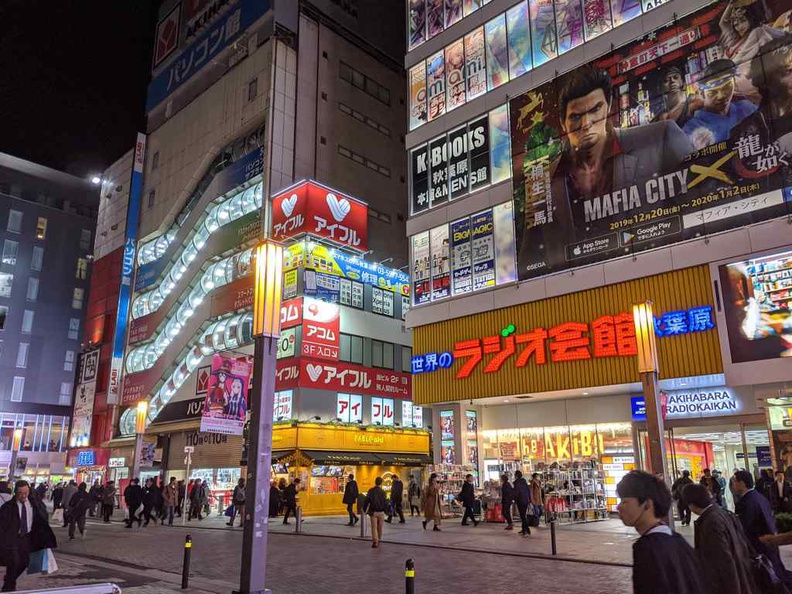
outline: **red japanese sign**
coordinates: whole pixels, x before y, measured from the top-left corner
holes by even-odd
[[[282,303],[281,310],[281,329],[285,329],[301,325],[302,321],[302,296]]]
[[[531,359],[535,365],[545,365],[549,359],[553,362],[563,362],[615,356],[636,356],[637,350],[633,316],[627,313],[622,313],[615,316],[601,316],[589,324],[578,322],[565,322],[549,329],[536,328],[524,333],[517,333],[513,326],[511,331],[480,339],[460,341],[455,344],[453,354],[454,360],[464,360],[456,375],[457,379],[467,378],[484,359],[484,355],[491,355],[483,369],[484,373],[498,372],[505,363],[513,357],[515,368],[525,367]]]
[[[147,340],[151,338],[156,329],[160,325],[169,309],[167,301],[161,305],[160,308],[152,313],[130,321],[130,327],[128,341],[128,345],[133,345]]]
[[[123,378],[123,389],[121,399],[121,405],[130,405],[147,398],[152,387],[162,376],[165,367],[164,363],[165,359],[162,356],[152,368],[139,372],[125,374]]]
[[[252,307],[253,303],[254,287],[254,279],[252,275],[237,280],[217,290],[212,296],[210,314],[212,318],[223,314],[241,309]]]
[[[326,239],[344,247],[352,248],[362,252],[367,251],[368,208],[366,204],[342,193],[310,181],[303,181],[275,196],[272,201],[272,227],[273,239],[280,240],[305,234],[309,234]]]
[[[276,389],[281,390],[300,387],[305,388],[328,390],[338,392],[402,398],[411,398],[412,392],[411,375],[394,371],[380,370],[343,362],[330,362],[301,357],[281,360],[276,365]]]
[[[340,315],[340,308],[338,304],[325,302],[305,296],[303,306],[302,355],[310,357],[337,361],[339,357]]]

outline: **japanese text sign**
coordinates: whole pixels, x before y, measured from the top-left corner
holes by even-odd
[[[339,393],[337,396],[337,413],[336,417],[343,422],[353,423],[362,422],[363,418],[363,400],[361,395]]]
[[[308,297],[303,297],[303,319],[302,354],[309,357],[337,361],[339,357],[340,323],[340,308],[338,304],[326,302]]]

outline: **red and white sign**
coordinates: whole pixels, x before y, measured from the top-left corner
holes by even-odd
[[[152,337],[155,331],[164,319],[165,315],[170,312],[165,302],[159,309],[152,313],[130,321],[130,328],[128,338],[128,345],[133,345],[147,340]]]
[[[326,302],[309,297],[304,297],[303,310],[302,355],[310,357],[335,361],[339,360],[340,314],[339,304]]]
[[[275,393],[273,415],[273,419],[276,421],[288,419],[292,419],[293,391],[291,390],[286,390]]]
[[[152,368],[143,371],[125,374],[123,378],[123,389],[121,399],[121,405],[132,405],[139,401],[149,397],[149,393],[154,384],[162,377],[165,369],[165,358],[161,357]]]
[[[178,46],[180,31],[180,11],[181,5],[177,4],[157,25],[156,39],[155,43],[153,68],[156,68],[174,52]]]
[[[211,377],[211,365],[198,368],[196,372],[196,395],[201,395],[205,394],[208,390],[210,377]]]
[[[299,326],[302,322],[302,315],[303,308],[302,303],[303,297],[299,297],[282,303],[281,310],[281,329],[284,329]]]
[[[361,395],[340,393],[337,396],[337,413],[336,417],[343,422],[354,423],[363,420],[363,404]]]
[[[340,192],[311,181],[303,181],[273,197],[272,221],[273,239],[280,240],[305,234],[309,234],[329,240],[341,246],[355,249],[362,252],[367,251],[368,209],[366,204]]]
[[[298,387],[328,390],[340,393],[352,393],[379,396],[388,395],[398,399],[411,398],[411,375],[394,371],[380,370],[343,362],[333,362],[309,359],[305,357],[279,361],[276,373],[276,388],[280,390]]]
[[[252,275],[237,280],[223,287],[216,291],[211,300],[210,317],[216,317],[226,313],[252,307],[254,295],[254,278]]]
[[[395,418],[394,409],[394,403],[393,399],[374,397],[371,402],[371,409],[372,423],[376,425],[393,426]]]

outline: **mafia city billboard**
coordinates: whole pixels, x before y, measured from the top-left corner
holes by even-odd
[[[524,279],[701,236],[792,213],[792,75],[792,41],[789,4],[778,0],[746,2],[735,0],[710,6],[510,100],[515,218],[519,276]]]

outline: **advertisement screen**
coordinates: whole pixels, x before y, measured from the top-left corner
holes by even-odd
[[[506,14],[508,42],[510,76],[513,79],[532,69],[529,17],[527,1],[524,1],[508,10]]]
[[[209,381],[209,388],[205,398],[202,414],[200,431],[208,433],[220,433],[234,435],[242,435],[243,427],[247,417],[248,403],[248,388],[250,376],[252,372],[252,358],[246,357],[234,357],[230,355],[214,354],[212,362],[211,377]]]
[[[442,50],[427,59],[427,76],[428,98],[428,119],[430,121],[444,114],[446,110],[445,75],[445,71],[444,52]]]
[[[792,303],[792,251],[787,253],[723,265],[719,269],[730,350],[733,363],[792,357],[792,315],[789,308]]]
[[[779,116],[792,108],[792,79],[787,74],[792,56],[791,42],[781,2],[768,2],[768,11],[729,3],[712,5],[510,100],[512,163],[519,275],[522,279],[621,256],[791,213],[792,181],[788,155],[792,152],[792,118]],[[583,0],[587,35],[609,25],[610,13],[604,0],[600,17],[599,0]],[[542,2],[537,0],[537,16],[541,15]]]
[[[466,96],[464,48],[463,38],[458,40],[445,48],[445,58],[447,81],[447,109],[450,111],[464,104],[466,100]]]
[[[484,43],[484,28],[479,28],[464,37],[464,41],[466,61],[467,95],[467,100],[469,101],[487,92],[487,73]]]
[[[431,297],[431,280],[429,231],[416,235],[412,239],[413,275],[413,294],[414,304],[418,305],[430,301]]]
[[[486,24],[485,28],[486,48],[486,56],[488,67],[488,88],[493,89],[509,81],[509,62],[507,42],[505,13]]]
[[[421,62],[409,70],[410,94],[410,119],[409,124],[411,130],[416,128],[425,123],[427,119],[426,88],[426,69],[425,62]]]

